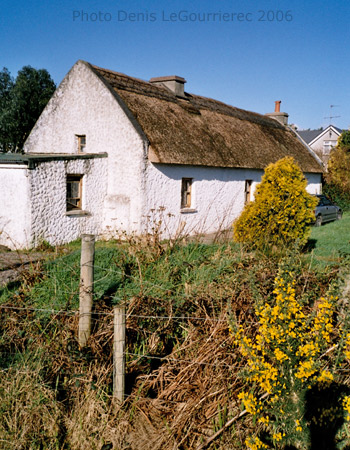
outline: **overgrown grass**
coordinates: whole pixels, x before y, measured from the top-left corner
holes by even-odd
[[[221,277],[224,282],[233,270],[232,263],[240,260],[240,254],[234,245],[217,245],[191,244],[165,250],[159,254],[150,256],[145,249],[135,251],[126,244],[115,245],[114,248],[105,248],[99,243],[95,253],[94,290],[95,301],[104,299],[111,303],[115,303],[121,300],[126,301],[135,296],[171,298],[173,303],[182,302],[190,290],[192,294],[213,282],[217,282]],[[59,310],[70,310],[78,308],[78,303],[80,268],[80,251],[76,250],[71,253],[53,260],[43,265],[35,283],[22,287],[26,301],[36,308]],[[4,290],[1,300],[3,304],[12,296],[20,294],[18,289]]]
[[[97,450],[109,442],[114,448],[145,449],[196,448],[202,438],[221,428],[226,421],[241,410],[236,393],[241,387],[237,368],[242,362],[232,350],[227,321],[228,311],[234,311],[237,317],[249,323],[253,306],[257,298],[270,298],[279,260],[277,255],[268,258],[245,250],[231,243],[206,245],[197,243],[173,246],[167,243],[151,246],[140,241],[97,243],[95,257],[94,309],[92,336],[86,349],[80,349],[77,342],[77,319],[80,265],[80,242],[67,246],[69,253],[53,254],[53,259],[26,277],[22,284],[2,291],[0,303],[8,309],[0,309],[0,382],[4,399],[0,419],[4,442],[18,437],[21,448],[51,448],[75,450]],[[316,244],[312,254],[297,255],[293,269],[296,274],[298,295],[303,293],[312,305],[338,276],[333,264],[339,265],[350,246],[346,229],[350,224],[350,213],[341,221],[313,229],[311,237]],[[127,305],[127,400],[122,408],[115,406],[112,396],[112,340],[113,332],[112,305],[120,301]],[[238,448],[243,445],[246,429],[238,424],[234,432],[223,435],[222,440],[213,444],[209,449]],[[47,422],[30,425],[30,417],[25,411],[49,415]],[[333,246],[334,254],[327,259],[327,249]],[[52,310],[46,313],[25,308]],[[55,311],[68,311],[68,315],[55,314]],[[9,417],[17,421],[8,427]],[[317,262],[310,266],[308,257]]]

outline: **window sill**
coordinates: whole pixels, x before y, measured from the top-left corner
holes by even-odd
[[[181,214],[196,213],[198,212],[198,210],[193,208],[184,208],[180,209],[180,212]]]
[[[91,214],[90,212],[83,210],[70,210],[72,211],[68,211],[64,214],[67,216],[90,216]]]

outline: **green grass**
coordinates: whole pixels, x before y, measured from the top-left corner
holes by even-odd
[[[96,300],[108,297],[114,302],[137,296],[143,296],[157,298],[167,297],[177,303],[183,303],[190,285],[191,295],[203,290],[203,286],[210,286],[220,280],[224,283],[230,283],[234,277],[230,274],[233,262],[241,259],[240,247],[232,243],[224,245],[213,244],[209,245],[195,243],[171,249],[165,246],[163,251],[151,247],[143,248],[134,244],[101,241],[96,243],[94,296]],[[52,255],[54,259],[45,264],[42,277],[37,279],[32,285],[27,287],[25,293],[26,301],[36,308],[48,308],[58,310],[78,309],[80,262],[80,240],[65,246],[69,253],[59,257]],[[307,250],[304,256],[313,268],[324,270],[327,266],[340,265],[350,254],[350,212],[345,212],[342,220],[312,228]],[[7,302],[12,296],[20,291],[18,287],[0,289],[0,303]]]
[[[261,297],[270,300],[281,255],[267,255],[245,251],[243,247],[232,243],[207,245],[195,243],[172,247],[168,244],[150,246],[134,242],[97,242],[95,254],[94,313],[91,346],[83,350],[78,348],[76,316],[10,309],[0,316],[0,365],[5,371],[0,374],[1,396],[5,398],[0,404],[0,426],[9,417],[14,417],[20,426],[4,436],[15,441],[24,428],[29,429],[22,448],[39,437],[37,447],[51,449],[47,442],[58,443],[70,439],[70,428],[57,430],[55,424],[63,423],[73,427],[75,414],[81,430],[90,438],[93,434],[84,418],[90,422],[90,414],[96,402],[95,381],[104,377],[99,383],[107,397],[112,388],[110,365],[112,358],[112,317],[102,315],[111,312],[111,306],[119,300],[126,300],[130,313],[127,338],[127,361],[130,377],[151,374],[157,367],[151,358],[168,356],[177,357],[179,352],[184,361],[195,360],[211,341],[215,347],[214,358],[205,368],[199,369],[204,377],[211,366],[216,368],[206,376],[215,381],[222,376],[224,387],[238,375],[233,372],[231,378],[216,365],[217,351],[232,355],[232,346],[227,344],[228,330],[219,326],[214,328],[208,323],[197,318],[226,317],[228,309],[238,317],[250,320],[254,302]],[[44,263],[41,272],[19,285],[0,291],[0,303],[21,307],[77,311],[79,299],[80,255],[80,242],[76,241],[61,249],[61,254],[50,253],[51,260]],[[340,264],[350,253],[350,213],[346,213],[343,220],[312,229],[310,243],[314,248],[290,261],[290,269],[295,273],[297,293],[313,305],[327,289],[338,274],[331,266]],[[101,411],[111,411],[107,399],[96,411],[96,429],[101,436],[97,445],[87,447],[85,438],[81,439],[85,448],[91,449],[101,448],[105,438],[105,427],[101,422]],[[224,406],[236,403],[235,392],[231,391],[229,399],[221,402],[213,427],[220,429],[229,416]],[[147,397],[142,385],[130,384],[131,389]],[[33,414],[41,418],[50,413],[51,421],[32,420]],[[179,384],[176,390],[187,392],[187,380],[183,385]],[[87,398],[90,403],[86,403],[87,413],[82,408],[81,398]],[[175,320],[158,320],[152,316],[171,317]],[[20,381],[24,386],[19,393],[14,391]],[[115,428],[119,422],[113,416],[110,420]],[[29,410],[30,415],[23,417],[20,412]],[[215,410],[216,393],[210,410]],[[239,448],[223,445],[216,448]],[[137,357],[150,354],[150,359]],[[178,318],[192,316],[191,320]],[[80,449],[72,444],[71,449]],[[77,433],[75,425],[73,436]]]
[[[228,282],[232,268],[232,263],[241,259],[236,245],[220,245],[216,244],[208,245],[196,243],[172,248],[166,247],[164,251],[157,255],[157,249],[137,247],[133,248],[128,244],[98,242],[96,246],[94,272],[94,300],[106,299],[110,302],[114,303],[137,296],[143,296],[149,298],[164,298],[175,303],[182,304],[186,298],[186,290],[190,284],[192,294],[212,283],[216,284],[220,280]],[[0,303],[6,303],[15,295],[21,295],[25,302],[35,308],[59,310],[74,310],[78,308],[79,300],[80,260],[80,249],[76,242],[71,248],[71,253],[52,260],[46,263],[43,268],[42,273],[32,285],[0,289]]]
[[[345,212],[343,216],[342,220],[332,222],[325,224],[320,227],[313,227],[309,241],[310,256],[313,260],[313,263],[321,266],[339,264],[346,258],[350,256],[350,212]]]

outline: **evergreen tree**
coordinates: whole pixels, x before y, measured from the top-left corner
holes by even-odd
[[[15,82],[11,77],[9,72],[5,67],[0,73],[0,151],[5,152],[21,152],[25,141],[39,116],[54,92],[56,87],[49,73],[44,69],[37,70],[29,66],[24,66],[18,73]]]

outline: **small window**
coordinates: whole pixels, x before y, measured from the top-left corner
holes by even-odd
[[[86,143],[86,135],[77,135],[78,149],[78,153],[83,153],[85,151]]]
[[[67,211],[78,210],[82,210],[82,175],[67,175],[67,188],[66,203]]]
[[[181,208],[190,208],[191,206],[191,194],[192,182],[192,178],[182,178],[181,193]]]
[[[329,141],[324,141],[323,146],[323,152],[325,155],[329,155],[331,151],[332,148],[336,146],[336,141],[331,140]]]
[[[246,180],[245,183],[245,203],[247,203],[251,201],[251,196],[252,184],[252,180]]]

